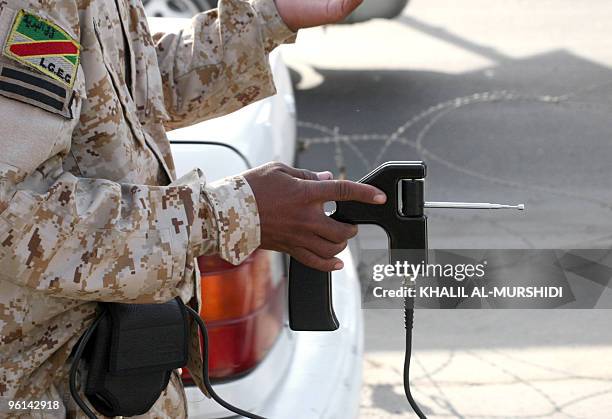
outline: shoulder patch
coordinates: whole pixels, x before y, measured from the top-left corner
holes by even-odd
[[[72,99],[72,92],[58,82],[23,68],[19,68],[4,64],[0,64],[0,95],[36,106],[47,111],[59,114],[72,120],[73,116],[70,107]]]
[[[80,45],[65,31],[54,23],[25,10],[20,10],[16,15],[3,50],[3,55],[39,71],[65,86],[69,88],[73,88],[79,63],[80,51]]]

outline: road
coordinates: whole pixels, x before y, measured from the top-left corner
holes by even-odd
[[[284,55],[294,73],[302,149],[298,164],[316,170],[334,169],[337,175],[355,180],[382,161],[426,159],[429,171],[426,194],[430,200],[447,200],[525,203],[529,209],[524,213],[429,211],[430,247],[456,248],[604,248],[612,246],[612,42],[609,25],[612,20],[612,3],[604,1],[577,2],[565,0],[529,2],[525,0],[414,0],[397,20],[302,31],[296,45],[285,49]],[[430,418],[607,418],[612,414],[612,312],[604,310],[527,311],[523,310],[435,311],[419,310],[416,317],[413,387],[415,396]],[[412,417],[401,392],[403,348],[402,312],[395,310],[366,310],[365,370],[361,414],[362,419]],[[367,249],[384,247],[386,238],[377,229],[361,228],[358,241],[354,244],[367,280]]]

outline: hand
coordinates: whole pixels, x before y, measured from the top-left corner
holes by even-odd
[[[325,215],[323,207],[325,202],[334,201],[357,201],[370,204],[381,204],[387,201],[385,194],[373,186],[346,181],[330,180],[333,176],[328,172],[318,173],[292,168],[280,163],[271,163],[246,172],[244,176],[253,190],[258,208],[261,227],[261,248],[287,253],[306,265],[321,271],[329,271],[343,269],[342,261],[333,257],[346,248],[348,240],[357,234],[357,227],[336,221]]]
[[[304,28],[340,22],[344,19],[361,4],[363,0],[275,0],[278,12],[285,23],[292,31]]]

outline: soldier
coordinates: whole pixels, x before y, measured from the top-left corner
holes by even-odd
[[[187,303],[198,287],[194,257],[215,254],[238,265],[257,247],[286,252],[309,266],[328,271],[343,267],[336,257],[357,229],[326,218],[321,203],[341,199],[383,204],[385,194],[372,187],[332,179],[328,173],[318,174],[273,163],[214,183],[207,183],[201,170],[195,169],[177,181],[165,131],[226,114],[275,92],[267,56],[278,44],[292,41],[300,28],[339,21],[354,9],[361,0],[220,0],[218,9],[196,15],[182,32],[150,34],[140,0],[0,0],[0,268],[0,415],[31,417],[74,417],[79,415],[67,389],[69,358],[74,345],[95,316],[97,302],[160,303],[179,295]],[[178,373],[146,417],[186,417],[185,398]],[[28,411],[28,401],[47,401],[52,408]],[[199,356],[190,356],[190,364],[198,384]]]

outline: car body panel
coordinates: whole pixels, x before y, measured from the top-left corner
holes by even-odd
[[[196,167],[205,170],[206,180],[210,182],[224,177],[243,172],[251,168],[249,162],[239,153],[234,148],[225,146],[221,143],[213,142],[174,141],[171,145],[173,158],[177,169],[177,177],[180,177]]]
[[[273,347],[261,363],[249,373],[235,380],[215,385],[215,389],[223,398],[241,408],[253,411],[269,418],[305,418],[349,419],[358,417],[363,347],[363,326],[358,275],[349,249],[339,255],[345,262],[345,269],[334,274],[333,291],[334,304],[341,326],[337,332],[291,332],[287,322]],[[274,96],[257,102],[233,114],[169,132],[178,177],[196,167],[204,171],[208,182],[239,173],[249,168],[275,160],[291,165],[295,162],[296,136],[295,103],[288,71],[279,53],[275,51],[270,58],[278,93]],[[205,397],[197,387],[187,387],[189,418],[216,418],[229,417],[234,415]],[[286,270],[285,262],[279,253],[272,275],[281,278]],[[186,22],[173,19],[154,19],[171,29]]]
[[[357,272],[351,253],[347,248],[340,256],[346,265],[342,271],[334,273],[332,297],[341,328],[334,332],[294,332],[289,329],[287,322],[272,350],[256,369],[240,379],[215,386],[215,390],[225,399],[245,409],[253,411],[270,418],[356,418],[358,414],[360,391],[362,377],[361,362],[363,351],[363,321],[360,302],[360,290]],[[198,166],[206,171],[207,178],[211,181],[246,170],[251,165],[236,150],[223,144],[212,143],[172,142],[172,150],[179,176]],[[195,387],[187,387],[189,418],[219,418],[233,416],[230,412],[208,399]]]
[[[341,326],[336,332],[294,332],[290,330],[287,321],[277,341],[262,363],[247,375],[236,380],[214,386],[219,395],[231,403],[269,418],[344,418],[357,418],[362,377],[363,323],[358,275],[351,253],[348,249],[338,256],[346,263],[342,271],[334,273],[332,293],[335,310]],[[233,148],[222,144],[213,143],[173,142],[172,149],[179,176],[196,167],[202,168],[210,181],[244,171],[249,167],[248,161]],[[186,387],[189,417],[207,419],[229,417],[233,414],[207,398],[195,387]],[[283,275],[277,267],[275,276]]]
[[[269,98],[263,99],[227,116],[210,120],[203,123],[168,132],[170,140],[190,140],[194,141],[203,140],[201,133],[205,132],[206,139],[228,143],[235,147],[243,154],[248,156],[252,165],[257,166],[272,161],[280,161],[290,164],[294,163],[296,148],[296,117],[294,97],[288,70],[282,61],[280,52],[276,51],[271,54],[270,60],[275,80],[279,93]]]
[[[351,252],[347,250],[339,256],[345,262],[345,269],[334,274],[332,295],[336,314],[341,326],[336,332],[292,332],[287,324],[274,348],[257,368],[244,378],[228,383],[215,385],[215,391],[226,400],[248,410],[271,419],[314,419],[349,419],[358,417],[362,372],[363,338],[363,321],[360,298],[360,288]],[[189,404],[189,417],[212,419],[234,415],[205,397],[196,387],[187,387],[186,391]]]

